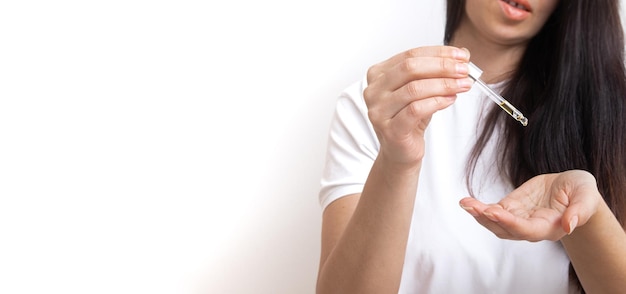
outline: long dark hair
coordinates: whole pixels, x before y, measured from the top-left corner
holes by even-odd
[[[518,186],[535,175],[575,169],[582,169],[591,172],[597,179],[599,190],[613,212],[623,226],[626,221],[626,101],[626,75],[624,65],[624,37],[619,12],[619,0],[569,0],[560,2],[542,29],[528,44],[517,69],[511,75],[502,92],[503,96],[522,111],[529,119],[528,127],[523,127],[496,107],[488,113],[469,159],[467,175],[469,184],[480,153],[496,130],[501,130],[498,145],[500,171],[507,175],[513,185]],[[449,44],[464,15],[465,0],[448,0],[444,43]],[[570,273],[580,287],[579,281],[570,265]]]

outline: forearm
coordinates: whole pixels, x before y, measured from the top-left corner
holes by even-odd
[[[355,211],[345,230],[320,268],[317,291],[321,293],[397,293],[401,276],[409,230],[412,216],[420,164],[410,167],[399,167],[388,164],[379,158],[374,164],[368,178]]]
[[[565,237],[561,240],[569,256],[578,276],[587,294],[602,293],[622,293],[626,287],[626,234],[604,201],[602,201],[598,210],[586,224],[575,229],[571,235]]]

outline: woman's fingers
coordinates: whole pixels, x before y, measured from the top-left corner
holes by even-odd
[[[400,60],[396,63],[387,64],[385,70],[376,75],[371,77],[368,82],[369,86],[376,88],[384,88],[393,91],[402,87],[406,84],[412,81],[436,78],[446,78],[455,79],[466,78],[469,71],[468,62],[447,57],[427,57],[419,56]]]
[[[471,88],[472,82],[469,78],[457,79],[443,79],[435,79],[417,80],[409,82],[397,90],[388,94],[383,101],[377,101],[374,99],[369,100],[370,119],[376,120],[393,118],[403,110],[407,111],[409,115],[413,114],[413,118],[421,116],[425,117],[431,115],[436,111],[440,110],[450,105],[454,100],[443,98],[441,97],[455,97],[456,94],[467,91]]]
[[[393,120],[390,121],[389,127],[394,130],[399,134],[407,134],[417,130],[424,130],[429,122],[429,119],[422,119],[431,117],[434,112],[445,108],[453,104],[456,99],[456,96],[439,96],[413,102],[396,114]]]
[[[479,223],[488,229],[496,235],[501,238],[506,237],[510,237],[510,233],[503,228],[499,224],[502,219],[502,213],[496,210],[492,209],[488,212],[486,211],[496,205],[488,205],[481,202],[475,199],[470,197],[466,197],[460,201],[460,206],[473,216]]]
[[[602,200],[601,196],[597,188],[595,177],[588,172],[580,170],[572,170],[559,173],[540,175],[531,179],[508,195],[497,204],[488,205],[468,196],[460,201],[460,205],[468,212],[474,216],[479,223],[493,232],[500,238],[534,241],[543,240],[558,240],[567,234],[571,234],[575,228],[586,224],[596,212]]]
[[[368,110],[368,116],[381,143],[381,149],[386,150],[385,154],[394,161],[406,163],[418,161],[423,155],[423,133],[435,112],[451,105],[455,100],[456,94],[468,91],[471,87],[473,82],[467,77],[468,71],[469,51],[449,46],[434,46],[412,49],[396,55],[385,61],[371,67],[368,71],[368,84],[363,93]]]
[[[432,46],[417,48],[406,51],[370,68],[368,72],[368,85],[363,94],[370,113],[370,118],[375,122],[382,122],[392,118],[404,108],[416,101],[433,97],[445,97],[452,96],[471,89],[472,81],[467,77],[468,71],[469,51],[449,46]]]
[[[372,80],[378,77],[381,73],[388,72],[391,68],[400,64],[407,60],[412,60],[418,58],[428,58],[430,57],[448,59],[454,60],[465,63],[469,62],[470,54],[468,50],[450,46],[425,46],[408,50],[393,56],[390,58],[372,67],[368,71],[368,83],[371,83]],[[449,64],[444,64],[440,67],[447,68]],[[408,68],[411,68],[411,62],[407,62]]]
[[[484,204],[477,200],[469,197],[461,200],[460,205],[478,221],[482,225],[500,238],[514,240],[525,240],[533,242],[544,240],[558,240],[566,234],[566,231],[561,229],[560,223],[561,215],[554,210],[546,209],[538,209],[532,212],[520,212],[520,216],[505,209],[500,204]]]
[[[519,240],[525,240],[533,242],[544,240],[550,240],[554,241],[558,240],[565,235],[565,231],[561,230],[560,223],[561,215],[549,209],[539,210],[531,217],[521,217],[506,210],[501,207],[494,206],[485,210],[483,214],[491,221],[501,229],[501,231],[498,237],[506,239]]]

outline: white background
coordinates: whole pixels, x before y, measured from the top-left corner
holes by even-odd
[[[317,200],[319,177],[323,164],[327,130],[337,94],[349,84],[361,78],[369,66],[407,48],[440,43],[443,30],[443,1],[421,0],[359,1],[354,0],[305,2],[272,0],[268,1],[65,1],[5,1],[0,8],[0,293],[313,293],[318,263],[321,212]]]

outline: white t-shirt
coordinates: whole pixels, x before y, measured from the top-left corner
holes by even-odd
[[[568,279],[569,259],[560,242],[543,241],[537,242],[502,240],[482,226],[470,215],[459,206],[459,200],[469,195],[465,179],[465,172],[469,153],[475,141],[478,130],[477,125],[487,109],[496,105],[483,95],[476,86],[468,92],[459,94],[455,104],[434,114],[425,134],[426,153],[423,159],[415,205],[399,293],[524,293],[540,294],[575,293]],[[367,115],[367,109],[362,94],[366,84],[365,79],[348,87],[338,99],[335,113],[330,130],[326,162],[321,181],[320,202],[323,208],[340,197],[361,192],[369,172],[379,150],[379,143]],[[496,166],[493,146],[487,146],[481,155],[472,186],[476,197],[482,201],[489,203],[497,202],[514,188],[499,176]]]

